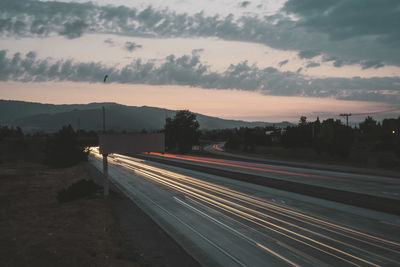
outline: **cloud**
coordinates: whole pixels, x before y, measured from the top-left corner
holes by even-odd
[[[138,48],[142,48],[142,45],[137,44],[134,42],[127,41],[124,46],[124,48],[130,52],[131,52],[137,49]]]
[[[344,64],[345,66],[345,61],[343,60],[338,59],[334,61],[333,66],[338,68],[343,66]]]
[[[129,8],[122,6],[101,6],[89,3],[73,3],[45,2],[29,0],[1,0],[0,5],[0,36],[36,36],[45,37],[55,33],[63,35],[69,38],[76,38],[86,33],[103,33],[120,35],[164,38],[169,37],[215,37],[226,40],[245,41],[265,44],[276,49],[318,53],[324,56],[334,57],[343,64],[351,62],[361,63],[367,61],[380,61],[386,65],[395,65],[400,66],[400,54],[398,50],[399,20],[398,1],[383,0],[379,1],[365,0],[370,6],[362,1],[349,1],[341,0],[322,3],[318,0],[291,0],[286,3],[283,10],[288,13],[295,15],[300,20],[293,20],[286,16],[279,14],[270,16],[258,17],[246,15],[239,17],[229,16],[207,16],[201,12],[193,15],[173,12],[167,9],[158,10],[150,6],[144,9]],[[371,21],[366,20],[371,16]]]
[[[250,5],[251,2],[249,1],[244,1],[240,3],[240,7],[246,8],[246,7]]]
[[[398,104],[400,100],[400,78],[317,78],[311,78],[303,75],[299,72],[282,72],[272,67],[259,69],[256,65],[249,65],[247,61],[232,65],[222,72],[212,72],[208,66],[201,63],[199,55],[194,54],[177,57],[171,55],[165,58],[161,64],[155,64],[152,60],[146,61],[137,58],[123,68],[108,67],[99,62],[78,62],[71,60],[64,60],[38,59],[36,53],[30,52],[25,55],[18,53],[8,56],[6,50],[0,50],[0,81],[15,81],[28,82],[51,81],[98,82],[102,82],[104,75],[108,74],[112,82],[130,84],[175,85],[193,86],[202,88],[233,89],[252,91],[270,95],[294,96],[333,97],[344,99],[372,100],[379,101],[383,99],[388,103]]]
[[[362,69],[374,68],[377,69],[385,66],[385,64],[378,60],[371,60],[369,61],[365,61],[361,63]]]
[[[88,26],[83,20],[76,20],[72,22],[68,22],[64,23],[64,29],[59,32],[60,35],[64,35],[71,39],[77,38],[82,36],[83,33]]]
[[[113,40],[114,39],[108,38],[104,40],[104,43],[108,44],[110,46],[115,46],[115,44]]]
[[[193,49],[192,51],[192,55],[198,55],[202,53],[203,51],[204,53],[204,49],[202,48],[198,48],[200,49]]]
[[[287,58],[286,60],[284,60],[278,63],[279,67],[283,67],[282,66],[287,64],[289,61]]]
[[[400,33],[398,29],[400,28],[400,2],[395,0],[357,0],[353,1],[343,0],[330,1],[310,0],[290,0],[285,3],[283,10],[296,15],[300,18],[296,25],[304,27],[311,31],[321,32],[329,35],[332,40],[337,40],[352,39],[356,37],[373,37],[384,43],[389,43],[396,46],[400,45]]]
[[[310,68],[319,67],[320,65],[320,63],[314,62],[308,62],[306,66],[306,68]]]
[[[309,51],[300,51],[298,54],[298,56],[302,59],[310,59],[315,57],[321,54],[320,53],[320,52],[308,50]]]

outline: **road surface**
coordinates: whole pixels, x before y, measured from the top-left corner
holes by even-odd
[[[170,154],[153,153],[149,153],[145,155],[136,155],[139,157],[167,164],[231,178],[256,184],[319,198],[366,208],[393,214],[400,215],[400,179],[373,175],[338,172],[305,168],[293,167],[223,159],[219,159],[201,156],[194,156]]]
[[[204,266],[361,266],[400,266],[399,217],[380,213],[377,218],[370,218],[357,215],[326,205],[322,205],[324,201],[305,201],[306,197],[248,183],[175,167],[115,154],[109,158],[109,174],[111,182],[120,190],[128,196],[148,214],[195,258]],[[90,161],[101,171],[102,166],[100,155],[93,151]]]

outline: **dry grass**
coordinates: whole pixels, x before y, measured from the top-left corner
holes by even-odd
[[[99,195],[95,195],[82,199],[66,203],[58,203],[56,199],[57,192],[80,179],[90,179],[83,165],[78,165],[74,167],[63,169],[50,169],[40,164],[23,162],[0,163],[0,261],[2,266],[137,266],[134,259],[121,259],[121,248],[119,248],[116,236],[116,224],[112,215],[110,205]]]

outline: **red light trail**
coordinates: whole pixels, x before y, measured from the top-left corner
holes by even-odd
[[[249,166],[243,165],[247,163],[244,163],[234,161],[230,161],[221,159],[217,159],[202,157],[189,156],[181,155],[165,154],[150,152],[151,153],[146,153],[148,154],[161,157],[175,159],[179,159],[188,161],[192,161],[196,162],[205,163],[224,166],[234,167],[259,171],[275,173],[290,175],[308,177],[313,176],[309,174],[299,173],[298,173],[287,171],[273,169],[261,167]]]
[[[223,152],[225,150],[219,147],[217,146],[219,145],[213,145],[213,147],[215,150]]]

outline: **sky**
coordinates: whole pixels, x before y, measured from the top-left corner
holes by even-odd
[[[355,113],[349,120],[362,121],[368,114],[376,118],[400,116],[400,0],[341,0],[331,1],[309,0],[268,0],[258,1],[212,0],[157,0],[135,1],[125,0],[67,1],[0,0],[0,99],[7,99],[59,104],[102,102],[115,102],[126,105],[153,106],[171,109],[186,109],[207,115],[231,119],[277,122],[286,120],[296,122],[303,114],[313,121],[318,116],[322,119],[330,117],[339,118],[340,113]],[[104,85],[103,79],[107,73],[108,79]]]

